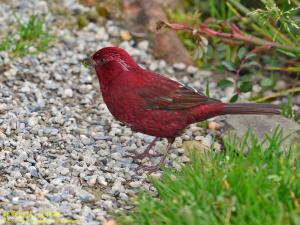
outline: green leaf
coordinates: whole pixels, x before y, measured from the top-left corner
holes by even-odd
[[[274,84],[274,80],[270,78],[265,78],[260,81],[260,85],[265,88],[268,88],[273,86]]]
[[[244,58],[246,54],[247,49],[245,47],[241,47],[238,51],[238,56],[240,60]]]
[[[206,78],[206,86],[205,95],[208,97],[210,97],[210,93],[209,84],[209,80],[210,79]]]
[[[256,54],[254,53],[250,53],[246,55],[245,59],[249,59],[256,56]]]
[[[233,86],[233,82],[229,80],[225,79],[221,80],[220,80],[217,85],[219,85],[217,86],[223,89],[225,89],[227,87]]]
[[[245,81],[241,83],[240,87],[240,91],[244,93],[248,92],[252,90],[252,82],[250,81]]]
[[[242,75],[244,76],[240,76],[238,80],[238,82],[250,81],[251,79],[251,75]]]
[[[231,72],[235,72],[236,70],[235,65],[231,62],[226,61],[222,61],[223,66],[229,71]]]
[[[246,63],[241,67],[244,68],[256,66],[258,67],[261,65],[257,62],[255,61],[251,61]]]
[[[232,96],[229,102],[231,103],[235,103],[238,99],[239,96],[240,95],[236,94]]]
[[[278,49],[278,51],[287,55],[294,58],[298,58],[297,54],[293,52],[281,49]]]
[[[204,128],[204,129],[208,129],[208,121],[206,120],[198,123],[197,122],[197,127]]]

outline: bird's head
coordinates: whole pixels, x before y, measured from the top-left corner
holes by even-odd
[[[138,66],[137,64],[131,56],[123,49],[116,47],[106,47],[99,50],[93,54],[91,58],[92,64],[95,68],[100,83],[105,83],[109,82],[114,79],[118,76],[124,71],[129,71],[130,69]]]

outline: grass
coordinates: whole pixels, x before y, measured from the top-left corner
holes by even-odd
[[[299,148],[292,145],[288,151],[283,151],[281,146],[284,140],[281,130],[277,129],[272,137],[267,137],[264,142],[266,146],[262,146],[250,132],[240,141],[229,139],[224,139],[225,151],[218,154],[213,152],[201,153],[194,151],[191,163],[183,168],[180,172],[165,171],[161,179],[149,178],[158,192],[158,198],[142,192],[135,200],[136,206],[134,210],[118,218],[118,224],[163,224],[186,225],[203,224],[207,225],[214,224],[249,224],[253,225],[270,224],[300,224],[300,209],[299,205],[300,193],[300,175]],[[251,147],[246,143],[251,143]]]
[[[35,54],[46,50],[50,47],[52,42],[55,40],[56,36],[49,33],[45,23],[45,20],[37,15],[31,15],[26,22],[22,21],[15,15],[17,22],[16,26],[16,30],[9,32],[5,37],[0,40],[0,51],[6,51],[10,52],[14,55],[19,56],[23,56],[29,54]]]

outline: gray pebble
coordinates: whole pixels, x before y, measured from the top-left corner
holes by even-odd
[[[89,202],[95,199],[95,196],[88,192],[84,190],[81,190],[79,194],[80,200],[84,202]]]

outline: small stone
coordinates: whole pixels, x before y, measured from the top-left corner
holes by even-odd
[[[98,179],[97,179],[99,183],[100,184],[104,186],[107,186],[108,184],[106,181],[105,177],[101,176],[98,176]]]
[[[180,157],[180,161],[184,163],[186,163],[190,161],[190,159],[186,156],[184,155]]]
[[[186,76],[185,75],[182,79],[182,82],[185,83],[189,83],[189,78]]]
[[[142,41],[137,44],[137,47],[141,49],[142,50],[147,51],[149,47],[149,42],[145,40]]]
[[[2,113],[6,111],[7,109],[8,111],[8,106],[6,104],[2,103],[0,103],[0,113]]]
[[[111,154],[111,158],[115,160],[120,160],[122,157],[121,153],[117,152],[115,152]]]
[[[118,193],[123,192],[125,191],[124,186],[123,186],[121,181],[120,180],[116,180],[111,189],[112,192],[120,192]]]
[[[152,142],[155,138],[155,137],[147,135],[145,135],[143,139],[144,139],[144,142],[148,144]]]
[[[6,137],[6,136],[0,129],[0,140],[4,140]]]
[[[70,170],[69,172],[69,168],[63,167],[61,167],[59,171],[60,171],[60,174],[65,175],[69,174]]]
[[[107,136],[99,134],[94,135],[92,137],[96,140],[102,140],[111,141],[112,140],[112,136]]]
[[[107,200],[103,202],[103,206],[107,209],[109,210],[112,209],[113,205],[113,202],[111,200]]]
[[[30,87],[29,86],[25,86],[21,88],[20,91],[24,93],[29,93],[30,91]]]
[[[111,36],[116,37],[118,37],[120,33],[120,29],[118,27],[114,26],[109,26],[107,27],[107,31]]]
[[[87,182],[89,186],[94,186],[96,183],[97,179],[97,175],[93,175]]]
[[[183,63],[177,63],[173,64],[173,67],[178,70],[184,70],[186,67],[187,66]]]
[[[28,51],[31,53],[35,53],[37,50],[35,47],[31,46],[28,48]]]
[[[197,135],[194,139],[194,140],[198,141],[203,139],[205,137]]]
[[[89,202],[95,199],[95,196],[88,192],[84,190],[81,190],[79,194],[79,197],[81,201],[85,202]]]
[[[195,74],[198,70],[198,68],[193,66],[188,66],[187,68],[187,72],[190,74]]]
[[[117,225],[116,221],[112,219],[109,220],[104,222],[103,225]]]
[[[45,14],[49,12],[49,8],[48,7],[47,2],[43,1],[38,1],[36,5],[34,6],[36,6],[36,10],[41,13]]]
[[[63,95],[64,98],[69,98],[73,97],[73,93],[72,89],[68,88],[64,90]]]
[[[28,120],[28,125],[31,127],[33,127],[37,125],[38,123],[38,118],[36,117],[30,117]]]
[[[18,204],[19,202],[19,197],[13,197],[12,200],[13,205],[14,204]]]
[[[221,144],[220,144],[217,142],[215,142],[213,146],[213,147],[216,152],[220,152],[221,150]]]
[[[45,85],[47,89],[51,90],[55,90],[59,88],[59,87],[58,83],[57,83],[52,80],[48,80],[44,83],[47,83]]]
[[[119,197],[120,195],[120,199],[125,200],[123,201],[127,201],[129,199],[127,195],[124,193],[120,193]]]
[[[222,126],[220,124],[213,121],[209,121],[211,122],[208,122],[208,127],[211,131],[215,131],[220,129]]]
[[[282,80],[278,80],[276,83],[275,88],[275,90],[284,90],[286,87],[286,82]]]
[[[37,199],[38,200],[44,200],[45,195],[46,191],[37,191],[36,193],[35,191],[35,195]]]
[[[90,145],[92,143],[91,140],[91,139],[84,135],[80,135],[80,138],[83,144],[86,145]]]
[[[98,31],[95,36],[96,39],[103,40],[108,40],[109,38],[108,34],[106,32],[104,27],[100,27]]]
[[[140,181],[132,181],[134,182],[130,182],[129,185],[130,186],[134,188],[140,187],[142,184],[142,182]]]
[[[158,67],[163,70],[167,67],[168,67],[165,61],[163,60],[159,60]]]
[[[257,93],[259,93],[262,89],[260,85],[256,84],[254,85],[253,86],[253,91]]]
[[[16,179],[22,177],[22,173],[21,175],[20,171],[12,171],[11,174],[11,176],[15,178]]]
[[[21,122],[20,124],[19,122],[19,127],[17,127],[21,130],[25,129],[26,125],[26,124]]]
[[[82,94],[86,94],[90,92],[93,88],[92,85],[81,85],[79,88],[79,92]]]
[[[158,69],[158,66],[156,62],[152,62],[149,67],[149,70],[154,71]]]
[[[36,167],[32,166],[31,165],[28,169],[30,173],[31,176],[34,177],[39,177]]]
[[[50,201],[55,202],[60,202],[62,200],[62,196],[59,194],[52,194],[54,195],[47,194],[46,196]]]
[[[129,32],[125,30],[122,30],[120,33],[120,35],[123,41],[127,41],[131,39],[131,36]]]
[[[80,83],[85,84],[91,84],[92,82],[92,76],[91,76],[88,74],[82,74],[84,75],[80,77]]]
[[[207,136],[203,138],[202,137],[201,143],[205,146],[209,147],[210,148],[212,143],[212,139],[211,136]]]

